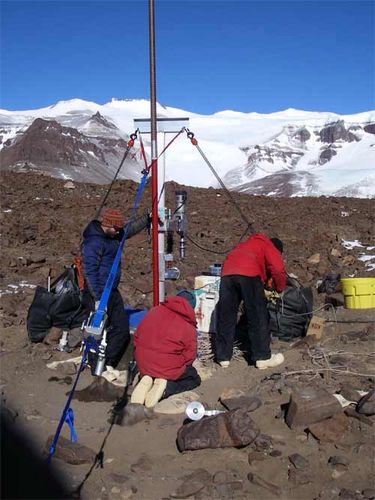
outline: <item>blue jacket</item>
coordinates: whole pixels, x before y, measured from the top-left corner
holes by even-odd
[[[93,220],[88,224],[83,233],[83,241],[81,247],[81,253],[83,268],[83,272],[85,279],[85,290],[88,290],[96,301],[100,300],[103,291],[119,246],[125,231],[122,230],[113,238],[106,235],[102,229],[99,220]],[[148,223],[148,215],[146,214],[130,223],[129,229],[127,233],[127,239],[136,234],[146,227]],[[119,265],[114,282],[113,289],[117,288],[119,284],[121,276],[121,266]]]

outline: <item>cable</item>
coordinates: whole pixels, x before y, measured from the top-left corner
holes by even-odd
[[[191,238],[188,234],[185,234],[185,236],[189,241],[202,250],[212,253],[220,255],[225,255],[231,251],[236,245],[240,243],[247,232],[248,231],[248,227],[247,227],[240,237],[239,241],[233,246],[229,249],[225,251],[216,251],[202,246]]]
[[[194,138],[194,135],[189,129],[185,128],[187,135],[191,142],[197,149],[215,177],[224,191],[227,196],[235,207],[240,215],[242,219],[247,225],[246,229],[247,231],[250,227],[253,234],[255,232],[252,227],[252,223],[250,223],[238,204],[235,200],[231,193],[225,185],[224,183],[198,144],[198,140]]]
[[[125,161],[130,150],[133,146],[134,144],[134,140],[137,138],[138,128],[134,133],[130,135],[130,139],[127,143],[127,146],[125,152],[117,170],[105,195],[98,210],[97,211],[94,219],[98,219],[100,215],[102,209],[112,189],[113,185],[116,180],[119,173]]]

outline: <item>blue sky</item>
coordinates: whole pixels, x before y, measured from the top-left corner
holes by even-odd
[[[157,100],[163,104],[205,114],[227,109],[248,112],[270,113],[291,107],[305,110],[353,113],[374,109],[375,68],[374,45],[374,1],[320,1],[182,0],[155,0],[156,32]],[[148,37],[148,3],[143,0],[122,1],[86,0],[35,1],[1,0],[1,107],[10,110],[32,109],[51,105],[60,100],[79,98],[103,104],[113,98],[149,98]]]

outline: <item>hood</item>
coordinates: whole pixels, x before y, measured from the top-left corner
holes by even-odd
[[[248,241],[252,241],[257,240],[264,242],[270,242],[269,238],[260,233],[256,233],[252,235],[248,238]]]
[[[188,322],[196,327],[196,320],[194,311],[186,299],[176,296],[172,297],[168,298],[161,304],[165,307],[174,312],[182,317]]]

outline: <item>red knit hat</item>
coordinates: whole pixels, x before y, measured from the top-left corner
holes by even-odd
[[[121,228],[123,227],[125,223],[125,219],[121,212],[116,209],[108,208],[104,213],[102,217],[102,226]]]

